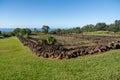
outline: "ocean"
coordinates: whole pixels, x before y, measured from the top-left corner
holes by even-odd
[[[0,31],[5,32],[11,32],[15,29],[13,28],[0,28]]]
[[[5,32],[11,32],[16,28],[0,28],[0,31]],[[48,31],[52,31],[56,29],[55,28],[52,28]],[[40,31],[43,29],[39,28],[35,28]],[[33,31],[35,29],[33,28],[29,28]]]

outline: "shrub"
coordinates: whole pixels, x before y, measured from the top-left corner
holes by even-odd
[[[42,44],[47,44],[47,40],[43,38],[41,39],[40,40]]]
[[[10,32],[11,37],[12,36],[15,36],[15,33],[14,32]]]
[[[30,35],[32,31],[28,28],[18,28],[14,29],[13,33],[16,35],[20,35],[23,36],[27,34]]]
[[[4,37],[11,37],[12,35],[11,34],[7,32],[3,32],[2,35]]]
[[[53,45],[56,41],[56,39],[54,37],[50,36],[47,38],[47,42],[49,45]]]
[[[1,34],[2,34],[1,30],[0,33]]]
[[[4,37],[0,35],[0,39],[4,38]]]
[[[42,42],[40,43],[44,44],[53,45],[56,41],[56,39],[54,37],[50,36],[46,39],[43,38],[39,40]]]
[[[27,35],[26,33],[24,36],[25,39],[28,39],[29,37],[28,33]]]

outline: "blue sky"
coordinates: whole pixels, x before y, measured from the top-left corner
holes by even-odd
[[[4,28],[27,27],[40,27],[43,25],[49,25],[50,27],[57,28],[73,27],[82,26],[89,24],[95,24],[98,22],[105,22],[108,24],[113,23],[116,19],[120,19],[120,0],[0,0],[0,28]]]

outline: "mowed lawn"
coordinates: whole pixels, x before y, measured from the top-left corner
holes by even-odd
[[[65,60],[59,60],[47,59],[40,57],[38,57],[31,52],[28,47],[23,46],[21,42],[15,37],[10,37],[12,38],[0,39],[0,80],[120,80],[120,50],[114,50],[107,52],[103,54],[89,56],[80,57],[75,59]]]

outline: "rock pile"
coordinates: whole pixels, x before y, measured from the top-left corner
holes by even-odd
[[[74,48],[69,48],[71,49],[64,48],[61,44],[55,43],[57,44],[51,45],[41,44],[39,41],[39,40],[33,38],[27,39],[23,38],[25,37],[19,36],[18,37],[19,39],[23,44],[31,49],[32,52],[33,50],[33,54],[34,52],[37,56],[41,56],[45,58],[50,58],[63,59],[67,59],[74,58],[80,56],[89,55],[96,54],[108,51],[112,49],[120,49],[120,42],[119,40],[115,40],[110,42],[107,41],[106,43],[104,40],[104,44],[102,43],[97,44],[93,46],[85,46]]]

